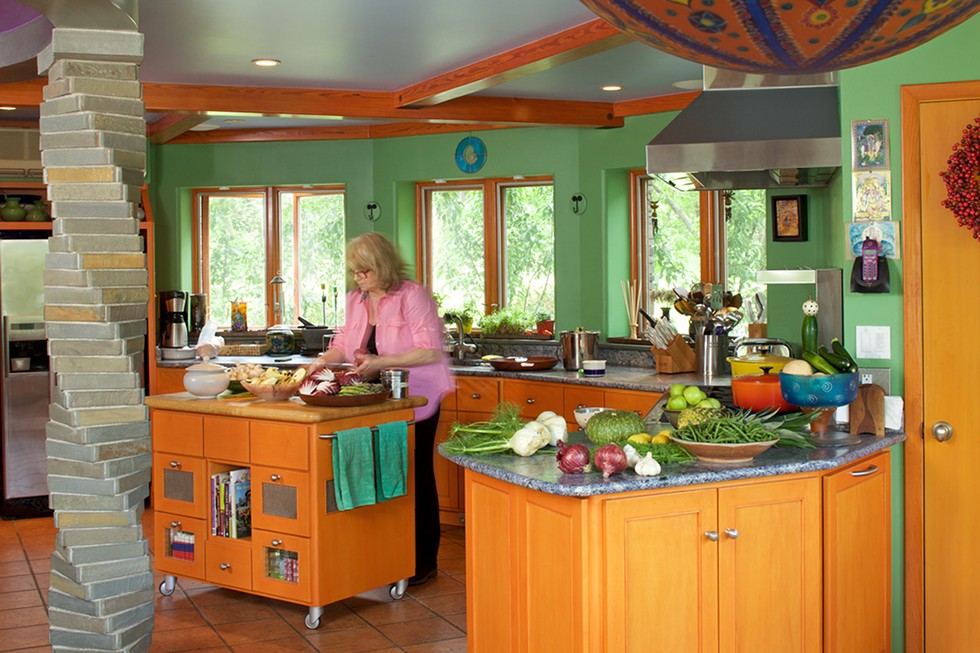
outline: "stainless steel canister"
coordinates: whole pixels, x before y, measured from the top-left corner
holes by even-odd
[[[583,368],[583,360],[593,360],[599,358],[598,351],[599,331],[590,331],[579,328],[574,331],[560,331],[559,351],[565,370],[577,370]]]
[[[707,335],[703,334],[697,339],[695,349],[698,372],[704,376],[729,375],[730,369],[727,361],[728,353],[728,336],[723,334],[719,335]]]
[[[409,370],[402,368],[388,368],[381,372],[380,379],[383,386],[390,394],[390,398],[404,398],[408,396],[408,386]]]

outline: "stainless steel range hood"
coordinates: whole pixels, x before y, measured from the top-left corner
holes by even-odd
[[[685,190],[763,189],[826,186],[841,165],[841,142],[838,91],[835,74],[791,78],[749,75],[705,68],[705,90],[647,145],[647,172],[666,178]]]

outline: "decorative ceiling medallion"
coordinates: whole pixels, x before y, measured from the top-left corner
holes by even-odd
[[[754,73],[807,74],[833,71],[873,62],[904,52],[948,30],[980,11],[980,3],[970,0],[789,0],[779,2],[754,0],[580,0],[584,5],[617,28],[654,47],[679,57],[718,68]]]

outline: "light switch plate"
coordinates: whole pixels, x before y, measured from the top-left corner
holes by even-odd
[[[890,384],[891,370],[887,368],[881,368],[859,367],[859,384],[874,384],[883,388],[886,395],[890,395]]]
[[[855,358],[876,359],[891,359],[890,342],[890,327],[884,326],[856,326],[856,345],[854,354]]]

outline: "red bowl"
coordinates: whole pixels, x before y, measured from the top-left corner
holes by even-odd
[[[738,407],[757,412],[761,412],[775,408],[780,412],[791,412],[797,410],[796,406],[788,402],[783,396],[781,389],[778,375],[765,373],[767,374],[748,375],[732,378],[732,385],[733,402]]]

